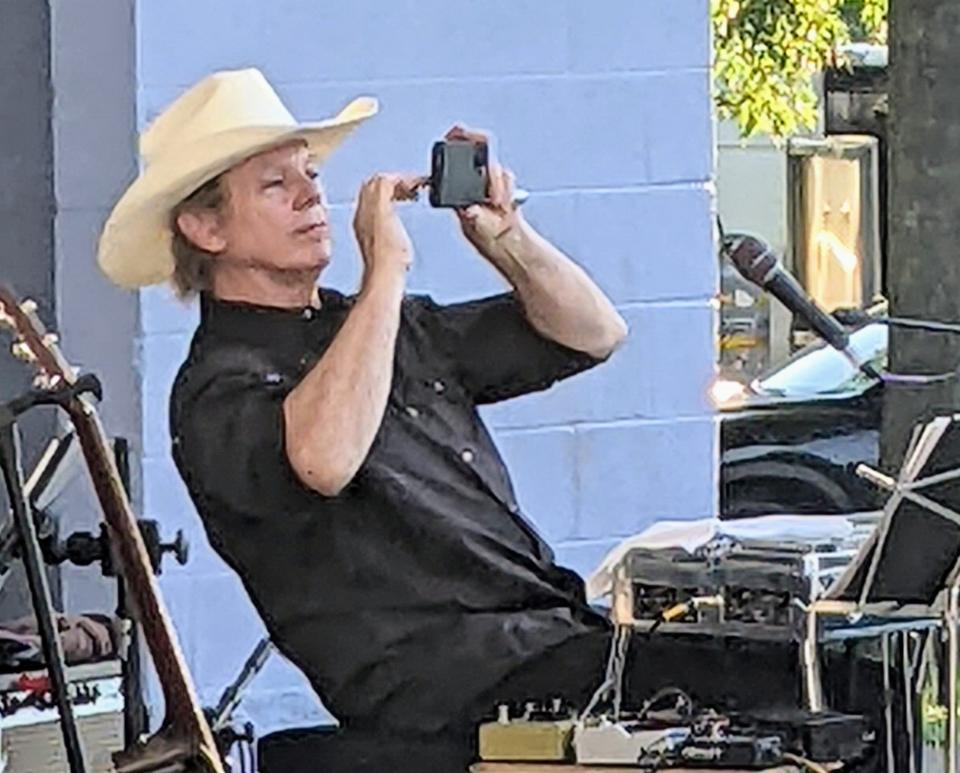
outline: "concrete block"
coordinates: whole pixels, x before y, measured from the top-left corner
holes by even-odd
[[[715,418],[705,418],[656,422],[627,422],[581,429],[577,448],[581,482],[581,492],[578,536],[585,539],[595,539],[630,536],[659,519],[693,519],[713,516],[716,511],[717,495],[718,433]]]
[[[571,69],[575,72],[590,72],[632,70],[656,70],[706,68],[711,60],[708,0],[615,0],[600,7],[578,2],[569,3],[569,24]]]
[[[189,543],[189,558],[186,566],[181,566],[168,556],[165,560],[163,567],[164,575],[203,577],[219,575],[228,570],[226,564],[214,551],[208,542],[202,522],[172,460],[168,458],[151,457],[143,460],[144,484],[144,502],[142,517],[158,521],[162,538],[166,541],[172,540],[181,528]]]
[[[546,391],[534,393],[484,408],[484,414],[495,428],[552,426],[576,422],[601,422],[623,419],[702,415],[713,411],[706,394],[714,374],[715,344],[713,331],[715,312],[708,303],[692,303],[633,305],[620,310],[629,327],[629,338],[609,359],[590,370],[555,384]]]
[[[180,334],[192,334],[199,320],[199,307],[196,300],[182,301],[176,297],[169,283],[140,289],[139,293],[141,318],[140,323],[144,335],[173,333]]]
[[[533,523],[544,538],[552,544],[570,537],[575,533],[578,496],[578,477],[575,432],[567,427],[546,430],[506,431],[497,434],[496,442],[511,474],[519,503],[525,516]]]
[[[574,540],[562,542],[555,546],[554,551],[557,563],[572,569],[585,579],[598,567],[605,556],[618,544],[620,539],[611,539],[583,540]]]
[[[333,202],[353,199],[362,179],[380,170],[428,171],[430,145],[456,122],[492,131],[499,156],[513,169],[524,187],[534,191],[580,188],[616,188],[711,179],[713,168],[710,86],[707,72],[681,71],[674,72],[585,76],[556,76],[468,81],[438,81],[427,88],[417,83],[308,83],[277,87],[289,108],[300,120],[314,120],[329,116],[358,94],[372,94],[381,100],[381,113],[362,127],[325,165],[324,178]],[[142,121],[152,120],[181,90],[167,87],[144,90],[142,97]]]
[[[148,456],[168,456],[170,447],[169,420],[168,416],[170,394],[177,373],[186,356],[190,342],[190,334],[158,334],[145,337],[140,343],[140,357],[142,365],[143,433],[144,452]]]
[[[214,700],[236,676],[242,665],[264,633],[263,624],[236,575],[231,572],[194,580],[192,591],[195,597],[189,631],[189,651],[195,679],[205,700]]]
[[[454,15],[442,0],[403,0],[396,2],[331,3],[319,4],[302,0],[285,0],[264,4],[249,0],[243,2],[168,0],[162,3],[140,0],[139,21],[141,36],[141,81],[147,85],[186,85],[217,69],[256,65],[279,83],[293,83],[399,79],[488,77],[530,73],[563,72],[567,57],[567,18],[564,7],[547,14],[536,0],[498,0],[480,5],[463,5]],[[177,41],[178,57],[169,57],[170,41]]]
[[[363,175],[384,169],[428,169],[430,144],[456,122],[492,131],[500,158],[516,172],[523,186],[533,191],[579,188],[616,188],[654,184],[709,180],[713,169],[710,85],[706,70],[655,73],[534,77],[505,80],[442,81],[427,87],[408,83],[307,84],[284,87],[282,93],[296,116],[321,117],[360,92],[374,94],[381,100],[381,113],[360,129],[345,148],[330,159],[325,174],[334,201],[342,189],[353,191],[358,168]]]

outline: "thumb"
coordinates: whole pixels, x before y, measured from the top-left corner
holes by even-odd
[[[455,210],[457,215],[463,224],[468,225],[475,225],[482,213],[482,208],[478,205],[471,205],[464,208],[459,208]]]

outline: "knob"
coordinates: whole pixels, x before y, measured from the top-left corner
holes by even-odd
[[[22,341],[18,341],[11,346],[11,350],[14,357],[24,362],[31,363],[36,361],[36,357],[33,351],[27,343]]]
[[[168,553],[172,553],[178,564],[183,565],[187,563],[189,556],[189,542],[182,529],[178,529],[174,541],[170,543],[161,543],[160,548],[161,554]]]

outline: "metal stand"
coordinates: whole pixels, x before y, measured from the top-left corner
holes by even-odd
[[[237,677],[224,691],[215,708],[207,708],[204,712],[213,733],[219,753],[232,771],[231,750],[236,746],[242,760],[245,746],[249,751],[252,761],[252,770],[256,770],[256,737],[252,722],[246,722],[241,730],[237,730],[232,721],[233,714],[242,700],[244,691],[261,671],[276,647],[268,637],[264,637],[258,643],[243,665]],[[241,770],[247,770],[246,766],[241,762]]]
[[[28,400],[0,406],[0,460],[11,507],[17,528],[30,591],[40,634],[47,668],[59,712],[62,734],[71,773],[84,773],[86,768],[75,720],[69,698],[63,650],[57,633],[50,592],[36,530],[29,502],[25,496],[19,433],[16,423],[17,409],[24,410],[35,401]]]
[[[960,705],[957,680],[960,676],[960,556],[954,556],[952,567],[936,596],[923,603],[904,603],[891,600],[872,600],[883,550],[889,540],[896,512],[902,502],[909,502],[960,527],[960,513],[923,493],[924,489],[960,478],[960,467],[922,477],[922,472],[950,424],[960,422],[959,414],[949,417],[937,417],[925,425],[916,427],[899,474],[896,479],[860,464],[857,473],[890,493],[881,522],[873,538],[865,544],[864,551],[873,550],[862,587],[853,601],[837,599],[846,591],[845,584],[857,573],[853,564],[825,597],[815,601],[806,610],[806,637],[802,660],[807,708],[813,711],[823,711],[817,644],[830,638],[850,638],[880,635],[883,654],[885,690],[890,693],[891,641],[894,635],[906,636],[924,630],[941,631],[946,642],[947,696],[945,773],[960,773],[958,754],[958,712]],[[908,641],[903,639],[903,661],[907,732],[911,740],[909,763],[911,773],[915,770],[916,746],[914,742],[911,691],[923,686],[920,677],[913,685]],[[888,770],[893,771],[893,717],[889,704],[886,709]],[[828,633],[820,628],[823,618],[846,619]],[[865,617],[878,621],[870,626],[858,625]]]

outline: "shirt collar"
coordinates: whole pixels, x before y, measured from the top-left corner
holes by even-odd
[[[262,305],[246,302],[221,300],[206,292],[200,294],[200,324],[202,328],[217,335],[226,335],[249,341],[276,341],[278,336],[289,334],[292,329],[305,327],[312,321],[332,318],[336,312],[348,305],[348,301],[340,292],[320,288],[321,307],[317,309],[312,306],[280,307]]]

